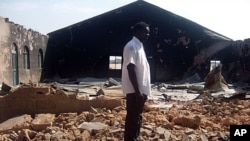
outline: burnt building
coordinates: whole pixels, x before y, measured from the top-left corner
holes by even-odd
[[[16,85],[21,82],[26,83],[30,81],[35,82],[40,82],[40,78],[43,66],[43,62],[46,49],[47,45],[48,37],[30,29],[27,29],[20,25],[16,24],[12,22],[7,18],[0,17],[0,81],[6,83],[10,85]]]
[[[150,25],[151,33],[149,40],[145,45],[145,50],[151,69],[152,81],[166,81],[179,80],[192,75],[198,73],[202,80],[210,70],[210,64],[212,60],[219,60],[223,64],[229,64],[232,47],[232,40],[201,25],[149,3],[144,1],[139,0],[132,3],[94,17],[55,31],[48,33],[49,37],[45,60],[45,66],[42,77],[44,79],[56,76],[63,78],[96,77],[121,77],[122,54],[124,45],[132,38],[131,29],[136,22],[143,21]],[[224,65],[226,70],[228,70],[227,65]]]

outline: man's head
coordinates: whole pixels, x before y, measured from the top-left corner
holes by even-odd
[[[143,42],[147,40],[148,40],[150,31],[149,26],[149,25],[144,22],[140,22],[136,23],[133,29],[134,29],[134,36],[138,38],[141,42]]]

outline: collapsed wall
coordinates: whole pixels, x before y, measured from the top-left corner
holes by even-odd
[[[87,96],[79,97],[76,92],[68,92],[61,90],[57,90],[49,85],[40,86],[36,85],[22,85],[12,89],[8,92],[10,93],[0,96],[0,122],[8,119],[13,117],[25,114],[29,114],[33,116],[40,113],[51,113],[55,114],[64,113],[74,112],[79,113],[83,111],[90,110],[91,107],[96,108],[101,108],[112,109],[118,106],[123,105],[121,99],[114,98],[110,98],[103,96],[98,96],[90,100]]]

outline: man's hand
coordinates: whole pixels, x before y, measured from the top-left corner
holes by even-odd
[[[138,103],[143,101],[144,97],[144,95],[138,91],[136,93],[135,91],[136,102]]]

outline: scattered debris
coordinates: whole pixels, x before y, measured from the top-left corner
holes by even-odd
[[[2,81],[1,90],[2,91],[8,93],[11,89],[12,87],[3,82]]]
[[[125,100],[121,90],[121,85],[116,85],[120,83],[107,83],[103,82],[95,82],[74,84],[61,84],[57,83],[47,84],[24,84],[11,88],[7,94],[0,96],[0,119],[2,123],[0,123],[0,140],[94,140],[105,140],[118,141],[123,140],[123,135],[125,122],[126,110]],[[145,105],[143,115],[143,123],[141,131],[141,141],[156,140],[199,140],[203,141],[214,140],[220,140],[229,141],[229,129],[231,124],[250,124],[250,102],[246,97],[249,91],[241,89],[239,90],[235,88],[224,91],[209,91],[204,88],[205,82],[200,83],[172,84],[162,83],[152,85],[152,93]],[[202,95],[200,98],[196,97]]]
[[[212,71],[209,72],[205,79],[205,86],[204,88],[210,91],[216,92],[220,91],[224,91],[228,89],[228,85],[221,73],[222,69],[222,65],[220,63],[219,65],[215,67]]]

